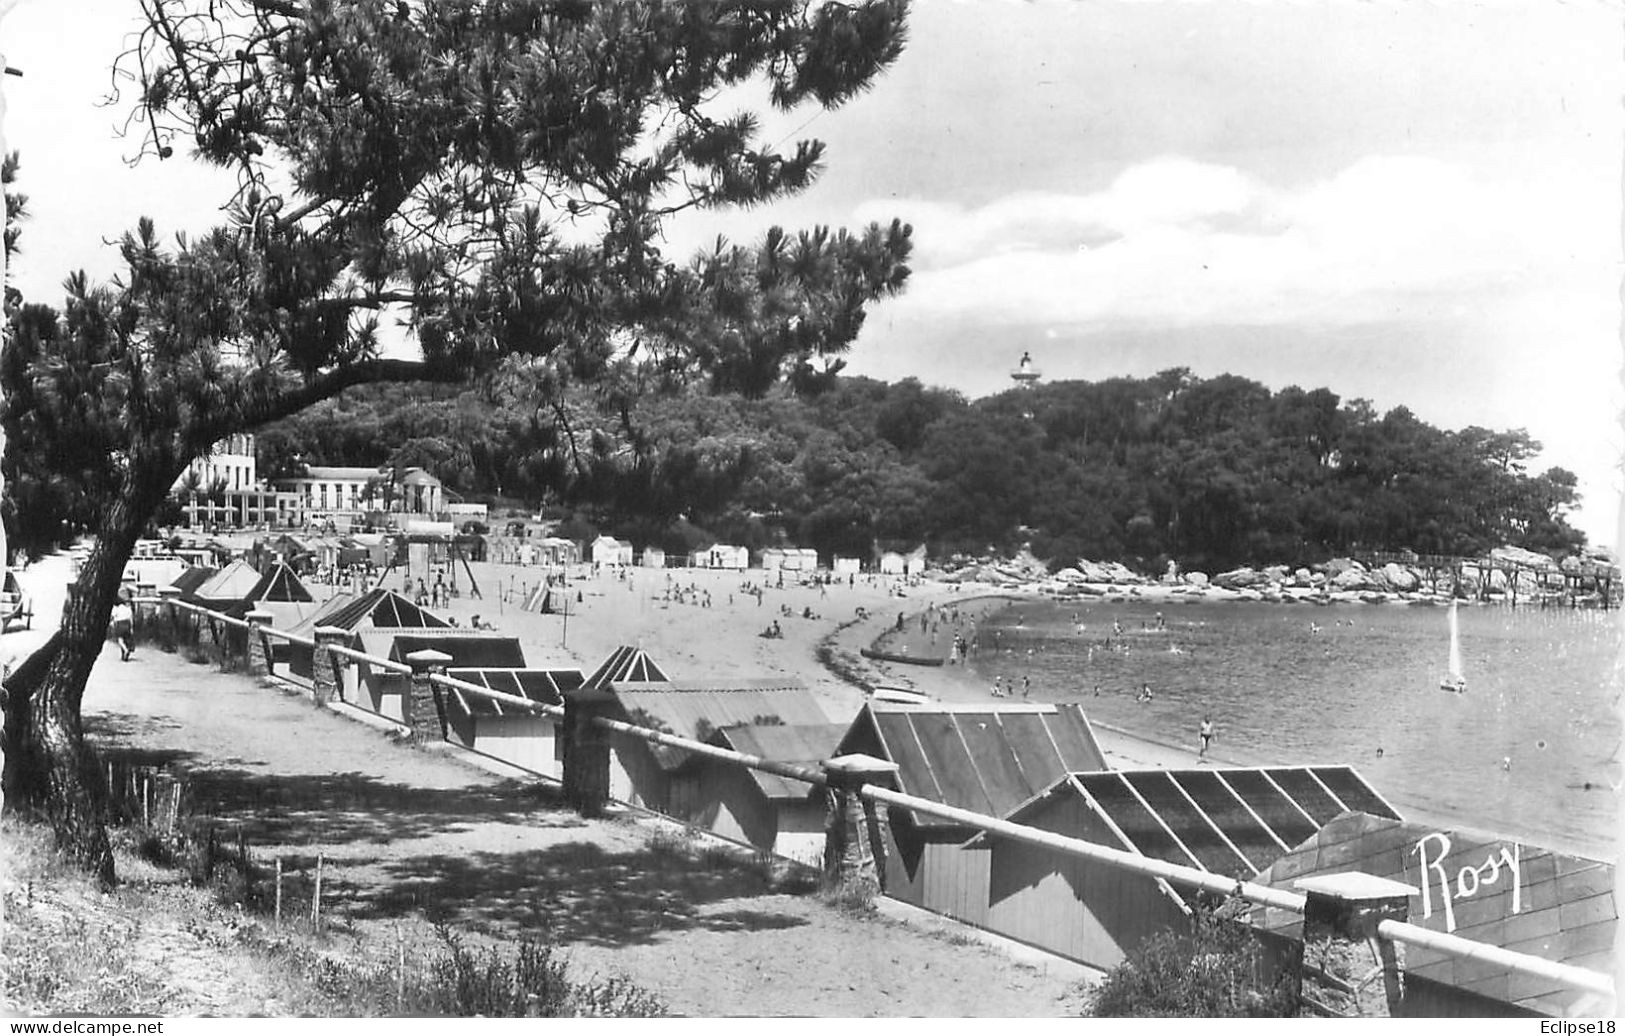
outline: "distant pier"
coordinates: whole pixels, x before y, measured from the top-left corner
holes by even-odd
[[[1393,563],[1415,572],[1433,592],[1484,602],[1503,595],[1510,604],[1528,603],[1550,606],[1618,608],[1625,593],[1618,566],[1574,559],[1561,564],[1552,560],[1542,565],[1514,558],[1487,556],[1422,555],[1409,552],[1356,552],[1350,556],[1371,569]]]

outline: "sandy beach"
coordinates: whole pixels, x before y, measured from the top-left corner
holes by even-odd
[[[532,663],[569,662],[589,672],[619,645],[638,645],[676,680],[718,677],[799,679],[813,691],[832,722],[848,722],[874,687],[909,688],[946,702],[1001,702],[965,666],[908,664],[862,657],[861,651],[881,640],[886,651],[947,658],[954,628],[950,617],[957,612],[968,641],[978,619],[1017,600],[1042,598],[1037,592],[870,575],[832,586],[802,585],[787,572],[781,588],[774,572],[629,568],[620,573],[581,566],[570,582],[571,615],[540,614],[521,608],[525,590],[543,577],[541,568],[475,562],[470,568],[483,593],[478,599],[467,592],[467,573],[459,573],[460,594],[442,611],[466,625],[475,616],[520,639]],[[1096,722],[1093,727],[1108,762],[1116,768],[1182,768],[1203,765],[1276,765],[1296,762],[1235,750],[1220,737],[1203,762],[1193,724],[1189,744],[1167,743],[1125,728]],[[1451,828],[1462,825],[1430,802],[1425,790],[1383,783],[1377,789],[1409,819]],[[1109,597],[1179,605],[1180,597],[1165,586],[1108,589]],[[940,617],[935,639],[917,625],[921,611]],[[759,636],[776,619],[783,634],[779,640]],[[1036,687],[1029,701],[1047,701],[1044,687]],[[896,633],[899,613],[904,616],[903,634]],[[387,584],[399,588],[398,571]]]

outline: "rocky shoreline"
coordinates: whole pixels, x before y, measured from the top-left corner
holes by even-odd
[[[1243,567],[1212,575],[1198,571],[1180,573],[1173,564],[1161,578],[1148,577],[1116,562],[1082,561],[1053,573],[1028,552],[1006,561],[976,560],[928,574],[931,579],[951,584],[1039,594],[1065,600],[1098,599],[1120,601],[1138,598],[1162,601],[1249,601],[1290,604],[1444,604],[1453,598],[1488,603],[1604,607],[1618,603],[1618,569],[1611,557],[1602,552],[1557,560],[1512,546],[1494,549],[1488,557],[1449,571],[1395,561],[1372,567],[1346,556],[1308,567],[1269,566],[1259,569]],[[1604,567],[1612,573],[1613,603],[1605,589],[1577,594],[1565,586],[1565,577],[1580,572],[1581,566]]]

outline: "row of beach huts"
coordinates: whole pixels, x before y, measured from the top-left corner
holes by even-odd
[[[1303,878],[1356,870],[1411,886],[1410,923],[1610,974],[1617,923],[1613,865],[1506,838],[1409,821],[1352,767],[1341,765],[1123,770],[1110,767],[1081,706],[1004,702],[968,705],[869,700],[852,716],[830,717],[807,687],[789,679],[721,680],[671,672],[640,649],[623,646],[592,670],[528,658],[517,637],[460,627],[382,587],[317,602],[288,566],[273,562],[262,572],[239,560],[221,570],[189,569],[159,595],[238,619],[252,611],[300,639],[342,631],[341,645],[385,664],[346,658],[336,669],[334,692],[348,706],[408,724],[413,681],[398,665],[426,646],[447,655],[446,676],[547,705],[590,700],[601,715],[762,758],[813,767],[833,757],[860,754],[886,761],[896,791],[1230,878],[1290,889]],[[876,861],[884,894],[1097,968],[1112,967],[1148,935],[1190,923],[1190,896],[1167,882],[902,808],[888,809]],[[816,865],[825,850],[827,804],[824,790],[813,784],[618,733],[610,741],[610,797],[776,855]],[[1585,1015],[1612,1009],[1589,994],[1497,964],[1409,945],[1404,963],[1404,1013],[1418,1016]],[[439,734],[449,742],[555,782],[564,778],[565,742],[560,719],[453,688],[438,700]],[[279,677],[315,681],[313,648],[268,637],[270,667]],[[1302,939],[1302,916],[1256,906],[1250,921],[1283,946]],[[145,621],[187,624],[194,636],[210,622],[185,608],[146,606]]]

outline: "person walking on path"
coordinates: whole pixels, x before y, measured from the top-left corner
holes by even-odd
[[[1204,758],[1215,735],[1214,726],[1210,715],[1204,714],[1199,729],[1200,744],[1199,758]]]
[[[113,607],[111,615],[111,623],[113,635],[119,646],[121,654],[121,661],[128,661],[134,652],[133,637],[133,610],[127,598],[121,597]]]

